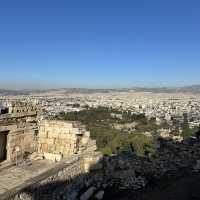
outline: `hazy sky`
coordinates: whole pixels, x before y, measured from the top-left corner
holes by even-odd
[[[118,87],[141,86],[163,86],[196,84],[200,83],[200,0],[12,0],[0,1],[0,87],[17,87],[21,88],[40,87]]]

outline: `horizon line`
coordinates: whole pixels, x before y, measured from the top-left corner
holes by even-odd
[[[19,88],[13,87],[0,87],[0,90],[17,91],[32,91],[37,90],[41,91],[46,90],[65,90],[69,89],[71,90],[75,89],[86,90],[126,90],[143,89],[175,89],[189,87],[200,87],[200,84],[187,84],[189,85],[175,86],[176,85],[168,86],[138,86],[120,87],[43,87],[23,88],[17,87]]]

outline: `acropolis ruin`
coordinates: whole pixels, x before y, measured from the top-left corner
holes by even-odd
[[[46,180],[49,176],[53,176],[61,170],[65,170],[65,178],[70,176],[70,178],[79,174],[88,172],[92,166],[96,164],[101,159],[101,154],[96,151],[96,142],[90,138],[90,132],[81,124],[77,122],[58,121],[50,120],[38,120],[39,109],[35,106],[22,102],[11,101],[0,105],[0,181],[0,199],[10,199],[18,192],[23,189],[28,185],[34,184],[34,177],[37,177],[37,182]],[[75,163],[74,172],[70,167],[70,162]],[[51,172],[44,176],[43,174],[51,170]],[[20,177],[15,181],[14,176]],[[52,172],[52,169],[59,169],[56,171]],[[24,184],[27,180],[28,184]]]

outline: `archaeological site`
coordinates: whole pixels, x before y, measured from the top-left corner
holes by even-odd
[[[148,199],[182,199],[182,194],[187,200],[191,197],[200,197],[198,186],[200,181],[200,130],[194,136],[184,140],[179,141],[163,138],[158,138],[155,151],[152,157],[147,154],[143,156],[137,155],[133,148],[127,151],[123,151],[110,155],[103,155],[97,150],[96,141],[91,138],[90,134],[85,125],[77,121],[54,120],[50,118],[42,118],[40,106],[36,104],[31,104],[21,101],[7,101],[0,104],[0,200],[99,200],[118,199],[129,200],[133,198],[137,200]]]
[[[23,190],[29,187],[40,184],[49,182],[69,180],[81,174],[89,172],[91,167],[98,163],[101,158],[101,154],[96,151],[96,142],[90,138],[90,132],[86,131],[85,127],[81,124],[77,122],[56,121],[50,120],[40,120],[39,115],[40,111],[37,106],[31,105],[24,102],[10,101],[11,102],[6,102],[0,106],[0,186],[0,199],[14,199]]]

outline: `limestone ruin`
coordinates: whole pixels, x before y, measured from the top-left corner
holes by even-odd
[[[86,132],[84,125],[83,127],[80,123],[75,122],[55,121],[43,120],[39,125],[38,146],[38,152],[44,156],[46,158],[50,158],[48,159],[59,161],[63,158],[66,158],[72,156],[70,155],[79,154],[89,150],[94,151],[96,150],[96,145],[95,141],[90,139],[90,134],[87,130]]]
[[[15,187],[22,189],[26,186],[21,184],[31,179],[31,183],[39,175],[46,173],[45,176],[41,176],[42,178],[38,181],[42,181],[43,179],[48,180],[48,176],[53,176],[61,170],[65,170],[65,178],[69,178],[79,174],[88,172],[92,166],[98,163],[101,158],[101,154],[96,151],[96,142],[90,138],[90,134],[83,125],[77,122],[73,122],[48,120],[39,120],[38,113],[39,115],[39,110],[37,106],[31,105],[24,102],[17,102],[15,101],[0,105],[0,177],[1,181],[0,188],[0,199],[4,198],[3,194],[9,190],[17,191]],[[12,165],[17,167],[13,169],[19,173],[20,178],[14,183],[12,179],[13,173]],[[55,170],[51,173],[54,166],[52,163],[55,163]],[[23,175],[23,171],[27,173],[27,177]],[[6,185],[9,183],[5,191],[5,187],[1,185]],[[40,170],[33,171],[33,169],[38,169],[38,165]],[[3,172],[5,165],[7,171]],[[50,170],[49,175],[46,175],[48,170]],[[9,175],[9,179],[5,178]],[[9,172],[9,167],[12,169]]]
[[[38,112],[37,108],[33,106],[29,106],[25,103],[19,102],[11,102],[1,107],[0,112],[0,162],[5,161],[11,163],[15,163],[18,159],[21,160],[30,154],[37,151],[38,124],[37,116]]]

